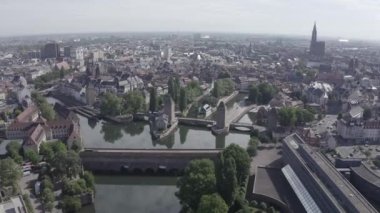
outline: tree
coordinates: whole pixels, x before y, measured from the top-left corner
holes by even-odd
[[[173,77],[170,77],[168,81],[168,93],[173,99],[174,101],[174,86],[175,88]]]
[[[252,137],[249,142],[248,144],[247,151],[249,155],[250,156],[252,157],[256,155],[257,151],[257,147],[259,143],[259,142],[258,138],[254,137]]]
[[[64,196],[63,201],[63,206],[64,212],[78,212],[81,208],[81,201],[79,197],[75,196]]]
[[[273,97],[276,93],[277,92],[276,88],[271,85],[267,83],[262,83],[258,85],[257,86],[253,85],[250,86],[249,91],[249,95],[248,99],[253,103],[261,104],[264,105],[268,104]]]
[[[25,152],[24,156],[25,154],[25,158],[32,162],[34,165],[38,164],[39,160],[39,157],[37,152],[33,150],[29,149]]]
[[[41,112],[42,117],[50,121],[55,119],[55,112],[52,106],[47,102],[46,98],[41,95],[42,94],[36,93],[32,93],[32,98],[33,100],[36,104],[40,110]]]
[[[41,194],[41,197],[42,201],[44,204],[53,203],[55,199],[54,192],[53,193],[52,189],[48,188],[44,188]]]
[[[183,176],[178,180],[177,185],[179,191],[175,194],[180,200],[182,205],[185,209],[189,207],[194,211],[197,209],[202,195],[211,194],[216,191],[216,184],[215,169],[214,164],[211,160],[205,159],[199,160],[192,160],[186,168]]]
[[[100,110],[103,115],[111,116],[115,116],[120,115],[122,108],[122,100],[114,94],[110,93],[106,93],[105,95],[101,96]]]
[[[54,142],[50,144],[51,147],[54,153],[58,153],[60,152],[65,153],[67,152],[67,148],[65,144],[63,142],[59,141],[55,142]]]
[[[187,105],[187,93],[185,88],[181,88],[180,93],[179,107],[181,111],[184,111],[186,109]]]
[[[87,188],[89,188],[93,190],[95,189],[95,181],[94,177],[92,173],[88,171],[85,171],[83,175],[83,177],[86,183]]]
[[[65,75],[65,74],[63,66],[62,66],[60,70],[59,69],[60,75],[60,79],[63,79]]]
[[[10,158],[5,158],[7,159],[0,160],[0,182],[2,186],[14,186],[20,179],[22,175],[22,170],[20,166],[12,159]]]
[[[52,182],[50,177],[45,175],[44,178],[43,182],[42,180],[42,185],[43,189],[49,188],[48,189],[54,190],[54,184]]]
[[[207,195],[203,195],[201,198],[201,200],[198,208],[197,213],[227,213],[228,211],[228,207],[224,201],[218,194],[214,193],[215,194]]]
[[[151,88],[150,92],[150,96],[149,109],[151,112],[156,112],[158,107],[157,104],[158,106],[157,92],[155,88]]]
[[[139,91],[131,91],[125,96],[125,100],[127,108],[127,113],[131,113],[144,112],[146,109],[145,103],[145,99],[141,92]]]
[[[314,114],[308,110],[299,108],[287,107],[283,107],[285,108],[280,109],[278,114],[279,116],[279,121],[282,126],[293,126],[296,124],[302,124],[306,122],[310,122],[314,120]]]
[[[40,154],[44,156],[46,161],[50,162],[54,157],[54,152],[51,145],[47,143],[42,143],[40,146]]]
[[[363,112],[363,119],[365,120],[369,120],[372,116],[372,112],[370,108],[365,108]]]
[[[278,113],[278,117],[280,125],[285,126],[294,126],[296,122],[297,118],[294,112],[291,108],[285,107],[286,108],[281,108]]]
[[[235,162],[236,168],[236,175],[238,182],[239,185],[241,185],[249,174],[250,162],[250,158],[247,152],[242,148],[238,145],[234,144],[230,144],[227,148],[226,147],[222,153],[224,159],[233,158]]]
[[[11,141],[6,147],[7,153],[8,156],[12,158],[16,162],[20,164],[22,163],[22,158],[20,154],[19,155],[21,148],[21,144],[19,142],[15,141]]]
[[[221,95],[219,83],[220,82],[216,81],[214,83],[214,87],[212,93],[214,97],[219,98]]]
[[[72,143],[71,149],[78,153],[82,150],[82,146],[80,142],[76,140]]]
[[[55,119],[55,115],[56,115],[54,110],[52,106],[48,103],[44,103],[40,105],[39,104],[39,108],[41,112],[42,117],[43,117],[49,121],[53,120]]]
[[[180,81],[178,77],[175,77],[174,80],[174,92],[173,90],[174,95],[173,99],[175,103],[178,103],[179,99],[180,91]]]
[[[219,194],[221,195],[228,206],[231,206],[235,200],[238,192],[238,187],[237,174],[235,160],[231,157],[224,159],[223,154],[222,154],[218,156],[218,157],[216,169],[217,187]]]
[[[79,156],[78,153],[75,152],[71,150],[69,151],[68,151],[66,156],[64,160],[65,160],[66,171],[66,175],[69,177],[74,177],[78,175],[81,171],[81,161]]]
[[[338,113],[337,119],[339,120],[342,119],[343,116],[342,113]]]
[[[249,100],[253,103],[258,103],[260,93],[257,87],[252,85],[249,89],[249,93],[248,100]]]

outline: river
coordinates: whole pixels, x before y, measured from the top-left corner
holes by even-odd
[[[82,208],[81,213],[116,213],[120,212],[141,213],[159,213],[163,212],[168,213],[178,213],[181,207],[178,199],[176,198],[175,193],[178,190],[175,185],[177,178],[175,177],[159,177],[131,176],[96,176],[95,180],[96,182],[96,195],[94,205],[89,206]]]

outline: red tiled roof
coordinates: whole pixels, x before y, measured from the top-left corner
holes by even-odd
[[[36,126],[28,138],[26,142],[26,145],[36,145],[40,143],[41,141],[39,140],[41,140],[44,133],[44,129],[43,128],[40,124]]]
[[[17,116],[16,121],[19,122],[28,122],[28,120],[33,114],[38,113],[38,108],[36,106],[32,105],[27,108],[21,113]]]

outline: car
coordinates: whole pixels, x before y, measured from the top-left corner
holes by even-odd
[[[23,171],[23,176],[26,177],[24,176],[28,176],[32,173],[29,171]]]

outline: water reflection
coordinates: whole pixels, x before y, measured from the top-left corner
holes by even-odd
[[[175,143],[175,134],[171,134],[166,137],[161,139],[162,140],[153,140],[152,143],[153,141],[153,146],[160,145],[164,146],[169,149],[172,149]]]
[[[114,125],[110,123],[106,123],[106,122],[102,125],[101,132],[103,135],[103,139],[107,142],[113,143],[117,140],[123,137],[123,135],[121,131],[122,129],[120,126]]]
[[[96,126],[98,121],[97,119],[88,119],[88,124],[93,130]]]
[[[215,141],[216,147],[214,148],[219,149],[223,149],[225,146],[226,140],[226,136],[224,135],[220,135],[215,137]]]
[[[140,123],[136,122],[132,122],[134,123],[130,123],[126,125],[125,125],[123,129],[125,133],[130,135],[131,136],[140,135],[144,130],[144,128],[145,124],[141,122]]]
[[[180,140],[181,144],[184,144],[186,141],[187,135],[189,131],[189,128],[180,128],[179,131],[180,136]]]
[[[103,121],[93,122],[82,116],[79,115],[81,132],[82,137],[85,148],[92,148],[137,149],[214,149],[216,148],[221,149],[233,143],[246,147],[249,139],[249,135],[235,132],[232,132],[226,136],[214,136],[209,129],[184,126],[180,126],[170,135],[165,138],[158,141],[152,140],[148,123],[136,122],[124,125],[115,124]]]

